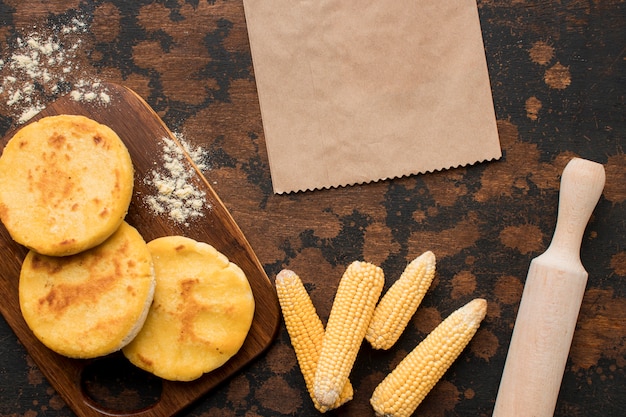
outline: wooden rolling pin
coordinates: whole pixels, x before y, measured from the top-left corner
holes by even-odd
[[[553,416],[588,276],[580,260],[580,247],[586,226],[604,188],[605,178],[604,167],[600,164],[575,157],[565,167],[561,180],[557,221],[554,235],[547,250],[531,262],[524,288],[493,412],[493,417],[548,417]]]

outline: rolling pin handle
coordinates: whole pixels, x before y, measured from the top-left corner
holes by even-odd
[[[573,158],[566,166],[562,174],[561,179],[557,220],[554,234],[547,253],[564,256],[572,261],[579,260],[582,238],[587,224],[602,193],[605,182],[605,170],[602,164],[579,158]]]

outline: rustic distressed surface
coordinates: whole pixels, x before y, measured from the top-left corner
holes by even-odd
[[[386,352],[373,351],[364,345],[351,378],[356,398],[329,416],[374,416],[368,400],[376,384],[407,352],[452,311],[476,296],[489,300],[488,314],[473,341],[416,412],[423,416],[490,416],[493,406],[521,293],[530,260],[544,251],[554,231],[560,173],[571,157],[578,156],[605,164],[607,185],[583,238],[582,260],[590,275],[555,416],[622,416],[626,407],[626,207],[626,157],[623,150],[626,133],[626,2],[619,0],[554,2],[550,1],[484,0],[478,2],[503,154],[501,161],[436,173],[353,187],[279,196],[273,195],[242,5],[241,1],[36,1],[0,0],[0,58],[5,62],[22,49],[16,39],[39,33],[44,40],[57,28],[82,26],[80,31],[56,34],[65,44],[64,62],[45,62],[54,78],[65,77],[57,92],[43,81],[27,96],[45,103],[75,88],[81,81],[99,79],[127,85],[145,98],[169,127],[191,144],[205,148],[206,177],[245,234],[271,279],[285,266],[297,272],[304,281],[321,316],[327,319],[335,289],[345,267],[357,258],[382,265],[390,282],[399,276],[407,262],[427,249],[438,255],[438,273],[428,294],[396,347]],[[277,340],[262,357],[199,400],[183,414],[197,417],[315,415],[285,329],[281,326]],[[0,320],[0,416],[72,416],[71,411],[55,392],[4,320]],[[113,387],[98,373],[89,388],[103,394],[116,394],[127,407],[149,397],[150,380],[135,388]],[[4,84],[0,99],[0,134],[17,125],[26,106]],[[0,70],[2,83],[16,70],[4,64]]]

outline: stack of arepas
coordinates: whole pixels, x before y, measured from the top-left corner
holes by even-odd
[[[13,239],[30,250],[23,262],[19,285],[19,300],[23,317],[35,336],[49,348],[65,356],[76,358],[94,358],[121,350],[134,365],[169,380],[192,380],[222,365],[240,349],[250,329],[255,308],[252,291],[244,272],[210,245],[179,236],[167,236],[147,243],[136,229],[124,221],[133,195],[134,169],[128,149],[112,129],[84,116],[60,115],[43,118],[20,129],[9,141],[0,157],[0,219]]]

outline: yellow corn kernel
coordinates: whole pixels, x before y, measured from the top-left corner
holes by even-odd
[[[277,275],[275,284],[285,324],[309,393],[317,410],[323,413],[340,406],[353,398],[353,388],[349,380],[345,385],[337,401],[330,407],[321,405],[315,398],[313,394],[313,381],[324,336],[324,327],[309,296],[298,275],[290,270],[284,269]]]
[[[435,276],[436,262],[435,256],[432,251],[427,251],[409,263],[400,277],[387,291],[376,308],[365,337],[374,349],[388,349],[396,343],[423,299]]]
[[[398,364],[396,368],[376,387],[370,400],[377,416],[392,417],[409,417],[456,359],[473,337],[486,314],[487,304],[484,299],[474,299],[450,315]]]
[[[340,281],[328,320],[314,381],[314,395],[319,403],[325,406],[334,405],[349,376],[384,285],[384,275],[382,269],[370,263],[356,261],[348,266]]]

